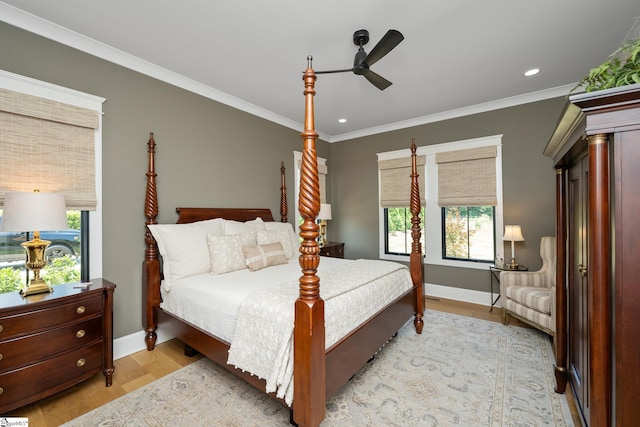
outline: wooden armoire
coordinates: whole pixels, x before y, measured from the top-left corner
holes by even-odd
[[[556,337],[556,375],[558,391],[563,391],[568,382],[576,398],[585,423],[594,427],[640,425],[640,84],[572,96],[544,153],[554,160],[556,171],[556,230],[558,246],[557,291],[558,333]]]

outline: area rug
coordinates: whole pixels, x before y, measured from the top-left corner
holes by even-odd
[[[323,426],[574,426],[565,396],[554,393],[553,356],[548,336],[538,331],[429,310],[425,314],[425,326],[422,335],[417,335],[411,322],[402,327],[398,334],[336,395],[327,402],[327,411]],[[64,426],[226,426],[289,426],[289,410],[207,359],[202,359],[194,363],[69,422]]]

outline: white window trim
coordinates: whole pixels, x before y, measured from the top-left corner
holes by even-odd
[[[496,146],[496,183],[497,205],[495,209],[495,219],[496,229],[495,233],[496,251],[496,257],[504,258],[504,249],[502,244],[503,214],[502,159],[501,146],[502,134],[484,137],[418,147],[415,154],[426,156],[425,170],[419,172],[420,176],[425,178],[425,197],[427,205],[425,211],[426,250],[424,263],[428,264],[486,270],[488,265],[480,262],[443,259],[442,254],[442,226],[441,209],[437,202],[438,198],[438,173],[435,158],[437,153],[490,146]],[[409,262],[409,255],[395,255],[385,254],[385,247],[384,208],[379,207],[379,255],[380,259]],[[411,153],[409,149],[378,153],[378,161],[410,157]],[[380,188],[380,173],[378,173],[378,188]]]
[[[89,270],[92,278],[102,277],[102,154],[102,105],[106,99],[93,95],[12,73],[0,69],[0,88],[22,93],[97,111],[99,123],[95,131],[95,178],[97,205],[95,211],[89,211],[90,232],[90,249]]]
[[[302,160],[302,152],[294,151],[294,168],[293,166],[294,174],[294,189],[295,207],[296,217],[294,221],[294,227],[297,233],[297,227],[299,219],[302,217],[299,211],[299,202],[298,204],[299,196],[299,191],[301,172],[298,166]],[[322,166],[326,166],[327,160],[321,157],[317,157],[317,161],[318,167]]]

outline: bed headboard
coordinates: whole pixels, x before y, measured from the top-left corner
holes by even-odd
[[[216,218],[221,218],[229,220],[234,220],[244,222],[260,217],[264,221],[274,221],[271,211],[269,209],[261,208],[197,208],[179,207],[175,209],[179,216],[177,222],[178,224],[195,222],[197,221]]]

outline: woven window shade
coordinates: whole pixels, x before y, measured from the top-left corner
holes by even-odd
[[[438,166],[438,203],[440,207],[455,206],[497,206],[495,160],[497,151],[495,146],[478,148],[440,153],[436,154],[436,162]]]
[[[380,206],[384,208],[403,207],[409,207],[411,194],[411,157],[397,159],[383,160],[378,163],[380,174]],[[426,206],[425,191],[425,178],[420,176],[419,180],[420,202],[421,206]],[[419,175],[423,171],[426,161],[426,156],[417,156],[416,161]]]
[[[96,210],[95,169],[95,131],[99,123],[97,111],[74,106],[0,88],[0,169],[0,206],[4,204],[4,194],[8,192],[39,190],[43,192],[58,192],[64,194],[67,208],[81,210]]]
[[[328,174],[328,167],[322,164],[318,164],[318,172],[320,192],[320,203],[323,204],[327,203],[326,200],[326,178]],[[298,160],[298,168],[300,170],[302,162]]]

